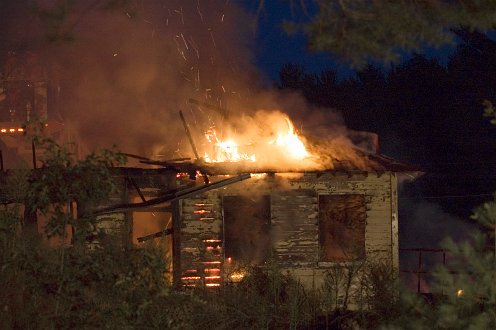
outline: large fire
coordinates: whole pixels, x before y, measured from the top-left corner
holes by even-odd
[[[252,162],[256,162],[260,164],[289,164],[316,158],[308,150],[303,137],[299,135],[288,116],[279,112],[260,112],[253,117],[246,117],[232,127],[225,129],[221,133],[213,127],[209,128],[205,134],[206,140],[208,141],[204,157],[204,161],[213,163],[220,162],[237,162],[241,161]]]
[[[305,146],[303,142],[296,133],[293,125],[289,118],[285,117],[288,125],[288,130],[285,132],[279,132],[275,141],[268,142],[271,144],[274,144],[279,147],[284,149],[288,152],[290,157],[294,159],[301,160],[310,155]]]
[[[229,138],[225,140],[220,139],[217,135],[217,131],[212,126],[205,134],[206,139],[212,146],[213,151],[211,153],[205,152],[204,157],[205,162],[235,162],[243,160],[252,161],[256,161],[256,156],[253,154],[243,153],[239,151],[241,145],[234,139]]]

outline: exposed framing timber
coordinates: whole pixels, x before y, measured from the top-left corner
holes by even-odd
[[[165,236],[173,234],[173,228],[168,228],[164,230],[162,230],[162,231],[147,235],[142,237],[138,237],[137,240],[139,243],[143,243],[144,242],[155,238],[159,238]]]
[[[248,179],[252,176],[248,172],[234,177],[203,185],[199,187],[194,187],[182,190],[170,192],[162,196],[139,203],[125,203],[102,208],[94,212],[94,214],[99,215],[117,212],[120,212],[144,208],[168,202],[173,202],[181,199],[190,197],[215,189],[231,184]]]
[[[398,211],[398,204],[397,200],[398,196],[397,185],[397,177],[396,173],[391,173],[390,176],[391,201],[391,245],[392,265],[396,273],[399,271],[399,234]]]
[[[135,189],[140,197],[142,201],[142,202],[146,202],[146,200],[142,192],[139,187],[136,183],[134,179],[130,177],[127,177],[126,179]]]

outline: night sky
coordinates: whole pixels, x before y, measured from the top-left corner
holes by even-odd
[[[296,22],[305,21],[306,17],[297,3],[291,8],[287,1],[266,1],[262,10],[258,12],[253,33],[255,47],[253,47],[254,63],[266,76],[269,83],[279,82],[279,73],[282,66],[288,63],[295,63],[301,65],[306,71],[317,74],[326,69],[336,70],[338,79],[344,79],[356,76],[355,72],[346,61],[341,60],[329,53],[308,51],[306,43],[307,39],[302,32],[290,34],[283,29],[282,24],[286,21]],[[445,64],[447,59],[454,51],[456,45],[445,45],[438,48],[426,47],[423,52],[426,57],[439,59],[441,63]],[[240,0],[243,7],[249,12],[253,14],[258,10],[258,0]],[[388,71],[391,67],[385,67],[383,63],[374,63],[384,71]],[[403,60],[411,58],[412,54],[404,53]],[[496,37],[496,33],[489,33],[491,37]],[[307,8],[311,13],[313,8]]]
[[[340,62],[330,54],[324,53],[315,53],[309,52],[306,46],[306,36],[302,33],[288,34],[282,27],[283,22],[288,21],[298,21],[306,19],[298,5],[292,9],[287,1],[266,1],[264,9],[259,12],[253,33],[255,37],[255,47],[254,51],[255,59],[255,63],[260,70],[267,76],[268,80],[274,82],[278,81],[280,68],[287,63],[297,63],[303,66],[307,70],[313,73],[318,73],[324,69],[331,68],[337,71],[338,77],[343,78],[348,77],[354,74],[350,67],[344,63]],[[241,2],[246,10],[252,13],[257,12],[258,0],[242,0]]]

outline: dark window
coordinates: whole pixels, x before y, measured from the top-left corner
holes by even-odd
[[[366,213],[365,200],[363,195],[351,194],[353,195],[319,195],[319,225],[320,247],[320,260],[330,262],[350,261],[362,258],[365,254],[365,227]]]
[[[224,238],[225,254],[226,258],[232,258],[233,262],[250,263],[259,263],[264,261],[269,256],[270,250],[270,196],[249,197],[241,196],[223,196],[224,225]]]
[[[23,123],[30,120],[34,113],[34,88],[31,82],[24,80],[15,80],[13,81],[4,82],[0,81],[0,122],[8,122]]]

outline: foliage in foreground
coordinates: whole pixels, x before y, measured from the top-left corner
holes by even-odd
[[[391,297],[386,293],[380,298],[374,290],[365,292],[365,287],[372,288],[374,280],[379,279],[383,282],[381,288],[388,286],[393,289],[395,281],[387,277],[391,272],[391,265],[379,264],[371,265],[363,264],[347,268],[341,272],[328,273],[325,278],[329,285],[313,290],[303,286],[295,277],[283,271],[271,262],[262,267],[248,267],[242,281],[228,284],[218,289],[197,288],[191,291],[172,292],[159,298],[150,308],[144,327],[184,329],[203,329],[207,328],[228,329],[346,329],[359,324],[368,328],[376,328],[380,323],[380,318],[371,310],[378,305],[387,306],[397,295],[396,290]],[[362,288],[362,304],[355,313],[346,310],[344,301],[338,299],[344,294],[353,295],[358,293],[355,287],[339,294],[337,288],[332,283],[343,283],[349,281],[353,282]],[[375,279],[371,278],[374,274],[379,276]],[[356,295],[349,301],[358,299]],[[361,276],[357,274],[359,268]],[[381,317],[388,318],[388,314]]]
[[[344,329],[359,325],[364,328],[402,328],[475,329],[496,327],[496,277],[494,252],[485,235],[480,233],[469,243],[456,244],[448,240],[445,247],[451,252],[451,268],[441,267],[435,275],[434,292],[438,300],[431,304],[414,295],[398,291],[396,272],[388,263],[374,262],[359,262],[329,269],[322,287],[316,290],[308,290],[292,276],[283,272],[274,264],[250,268],[242,281],[214,290],[202,288],[191,291],[173,291],[165,277],[166,265],[163,251],[152,246],[138,248],[120,243],[112,238],[101,236],[95,249],[84,243],[87,233],[85,224],[93,224],[95,220],[90,211],[74,220],[66,205],[73,200],[92,206],[110,196],[115,191],[108,168],[116,158],[114,153],[104,153],[99,156],[92,155],[84,161],[76,161],[66,149],[50,142],[44,168],[32,175],[22,172],[9,178],[11,186],[10,192],[17,202],[0,210],[0,278],[3,288],[0,292],[0,327],[29,329],[38,328],[151,328],[202,329],[206,327],[221,329],[244,328],[295,329],[315,328]],[[23,200],[34,206],[48,216],[47,237],[59,232],[69,223],[79,229],[74,232],[82,244],[52,247],[39,236],[25,230],[19,207]],[[489,228],[494,228],[494,209],[490,202],[487,207],[476,211],[474,218],[488,220]]]
[[[490,328],[496,325],[495,316],[496,279],[494,275],[494,258],[483,240],[459,245],[452,243],[448,246],[465,272],[452,275],[447,269],[440,269],[436,276],[437,300],[433,303],[406,292],[398,293],[394,273],[388,265],[357,265],[328,272],[325,285],[319,290],[308,290],[293,277],[274,266],[249,269],[243,281],[215,289],[199,288],[195,290],[179,291],[172,290],[164,276],[165,265],[162,252],[153,248],[123,248],[109,242],[94,250],[73,247],[61,250],[47,247],[40,242],[18,238],[13,241],[11,235],[3,235],[0,274],[4,288],[0,293],[0,327],[5,328],[110,328],[226,329],[241,328],[294,329],[346,329],[354,325],[369,329],[382,327],[390,329],[415,329],[430,328],[449,329]],[[346,310],[346,303],[350,308],[352,300],[357,311],[353,312]],[[342,292],[343,283],[352,283],[348,291]],[[349,294],[348,303],[342,298]],[[457,295],[459,289],[464,291]]]
[[[492,0],[466,1],[448,1],[440,0],[418,1],[396,1],[384,0],[366,1],[344,0],[288,0],[288,2],[302,5],[300,10],[305,12],[306,21],[287,24],[287,30],[291,31],[298,30],[302,31],[308,36],[308,45],[311,50],[328,52],[338,56],[338,58],[356,67],[363,67],[370,59],[387,64],[391,62],[398,61],[407,53],[420,52],[427,47],[440,47],[446,45],[454,45],[456,38],[456,34],[460,29],[486,31],[493,29],[496,24],[496,3]],[[260,7],[264,6],[264,0],[260,0]]]
[[[127,328],[141,322],[143,311],[158,297],[168,293],[169,288],[164,277],[165,262],[157,251],[146,249],[125,249],[110,245],[94,250],[74,248],[55,249],[47,247],[41,241],[31,240],[18,240],[14,246],[7,250],[2,250],[2,266],[0,272],[3,288],[0,292],[1,309],[0,314],[0,327],[4,329],[15,328],[19,329],[70,328]]]
[[[392,329],[488,329],[496,328],[496,273],[494,251],[488,248],[487,239],[483,233],[474,234],[473,241],[457,244],[448,238],[444,243],[444,247],[450,252],[450,261],[449,266],[439,267],[434,276],[434,282],[432,287],[433,295],[433,300],[429,301],[412,294],[402,294],[399,301],[401,309],[397,319],[385,328]]]
[[[98,203],[105,202],[116,192],[116,185],[109,169],[115,164],[120,164],[124,160],[118,152],[106,150],[88,155],[84,160],[77,160],[68,146],[62,146],[51,140],[36,138],[37,146],[45,150],[42,167],[33,171],[14,171],[8,176],[5,190],[12,200],[0,212],[0,278],[3,288],[0,293],[0,327],[21,329],[68,328],[127,328],[140,323],[143,312],[154,299],[168,293],[170,287],[165,277],[166,265],[163,252],[153,247],[139,249],[125,244],[111,236],[98,231],[96,218],[91,211]],[[27,223],[23,216],[37,214],[43,214],[46,222],[41,235],[37,233],[37,223]],[[88,234],[97,234],[99,245],[86,245]],[[72,245],[67,244],[67,224],[73,228]],[[78,203],[77,217],[69,206],[73,201]],[[47,238],[59,238],[49,242]]]

